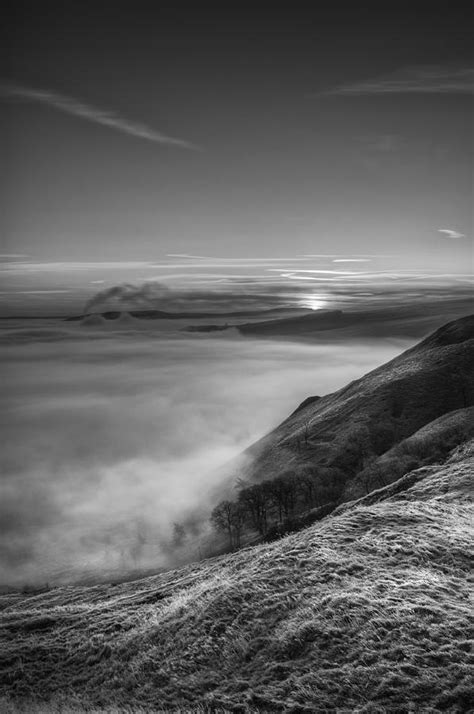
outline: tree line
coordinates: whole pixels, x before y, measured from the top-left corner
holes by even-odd
[[[254,485],[241,480],[237,484],[238,493],[234,500],[223,500],[213,509],[210,520],[215,531],[227,534],[229,548],[233,550],[240,548],[243,531],[254,530],[264,538],[279,533],[292,530],[299,515],[317,507],[321,507],[336,500],[341,494],[345,479],[342,471],[332,468],[316,470],[308,467],[297,472],[289,471],[269,480]]]

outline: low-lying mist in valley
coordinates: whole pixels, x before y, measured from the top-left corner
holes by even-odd
[[[1,365],[5,379],[2,410],[4,447],[2,457],[0,508],[1,537],[0,560],[2,586],[37,586],[89,578],[115,577],[173,564],[173,524],[199,512],[205,525],[228,463],[244,449],[287,416],[307,396],[332,392],[399,353],[410,344],[406,341],[382,339],[366,343],[310,344],[276,340],[260,341],[226,333],[218,336],[110,331],[104,333],[55,321],[27,326],[23,320],[22,326],[4,325]],[[200,535],[189,534],[187,558],[200,558]]]

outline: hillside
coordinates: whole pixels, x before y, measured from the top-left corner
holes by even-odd
[[[135,582],[86,588],[66,587],[33,596],[14,594],[0,598],[1,611],[0,686],[2,711],[180,711],[299,712],[467,711],[469,707],[470,619],[468,575],[472,522],[469,488],[474,466],[473,441],[456,450],[443,464],[423,468],[362,499],[340,507],[339,511],[310,528],[282,539]]]
[[[339,491],[332,496],[345,500],[359,496],[400,476],[400,472],[383,469],[383,454],[390,461],[390,450],[399,445],[399,455],[404,450],[417,458],[407,464],[412,468],[438,452],[422,445],[431,429],[436,435],[433,440],[441,443],[439,418],[458,410],[458,415],[445,424],[446,448],[441,450],[441,456],[471,435],[472,412],[468,409],[474,405],[474,316],[468,316],[445,325],[414,347],[335,393],[306,399],[282,424],[246,451],[250,464],[246,469],[246,478],[254,484],[282,474],[309,472],[323,474],[326,480],[339,483]],[[418,440],[418,447],[407,439],[423,428]]]

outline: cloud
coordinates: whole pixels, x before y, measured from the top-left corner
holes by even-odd
[[[348,276],[359,275],[364,274],[359,272],[349,271],[343,271],[316,269],[298,269],[294,268],[296,269],[291,269],[291,274],[298,273],[329,275]],[[281,269],[269,268],[267,272],[280,272]]]
[[[466,237],[466,235],[455,230],[445,228],[447,229],[438,229],[438,232],[442,234],[451,239],[455,239],[464,238]]]
[[[30,262],[14,261],[10,262],[6,261],[4,264],[0,263],[0,272],[4,272],[20,274],[37,273],[58,273],[100,270],[126,270],[156,268],[155,264],[144,261],[120,261],[98,262],[59,261],[51,262]]]
[[[213,289],[208,276],[201,282],[203,287],[197,288],[198,281],[194,282],[191,287],[172,289],[162,282],[152,280],[139,284],[123,283],[100,291],[88,300],[84,307],[84,313],[118,310],[126,311],[147,309],[174,312],[201,312],[221,314],[231,313],[235,311],[256,311],[275,308],[299,307],[298,296],[290,293],[280,280],[270,277],[224,276],[220,275],[215,284],[217,288]]]
[[[219,265],[258,265],[267,263],[269,264],[283,262],[305,262],[309,256],[289,257],[290,258],[280,257],[266,257],[244,258],[231,258],[225,257],[203,256],[188,254],[176,254],[172,253],[167,255],[167,257],[205,261],[211,261]],[[184,263],[182,267],[186,267]]]
[[[201,150],[197,146],[185,140],[168,136],[144,124],[129,120],[111,111],[98,108],[82,102],[76,99],[49,90],[37,89],[14,84],[4,84],[0,84],[0,96],[7,99],[17,99],[25,101],[30,101],[46,105],[73,116],[79,117],[96,124],[116,130],[128,135],[155,143],[173,146],[184,149]]]
[[[398,257],[391,254],[353,254],[349,256],[362,259],[371,258],[391,258]],[[306,254],[304,258],[339,258],[344,259],[346,256],[343,254]]]
[[[221,467],[289,414],[309,394],[321,394],[335,389],[391,358],[401,349],[400,344],[379,341],[376,346],[353,344],[348,351],[329,345],[318,346],[276,341],[268,342],[248,339],[185,337],[174,339],[110,333],[104,338],[70,323],[58,323],[62,336],[50,343],[35,338],[36,321],[25,326],[31,337],[10,342],[0,355],[0,365],[6,377],[2,397],[5,418],[0,475],[0,567],[2,584],[59,583],[87,574],[111,579],[136,567],[157,569],[168,564],[166,552],[174,521],[181,521],[198,507],[204,512],[203,522],[207,522],[209,506],[219,500],[214,493],[223,480]]]
[[[378,78],[342,85],[323,93],[327,95],[350,96],[398,94],[416,93],[421,94],[474,94],[474,69],[465,67],[455,69],[436,66],[407,68]]]
[[[63,294],[72,292],[72,289],[37,289],[35,290],[19,290],[1,291],[0,295],[13,295],[17,294],[26,295],[59,294]]]
[[[138,286],[130,284],[116,285],[99,292],[90,299],[86,304],[84,308],[85,313],[95,311],[106,306],[120,306],[127,309],[146,308],[157,308],[161,303],[164,298],[168,298],[171,293],[170,289],[166,286],[155,281],[153,282],[147,282]]]
[[[367,262],[371,262],[372,259],[368,258],[336,258],[338,259],[333,259],[333,261],[331,262],[338,263],[356,263]]]
[[[165,259],[159,262],[155,261],[47,261],[21,261],[16,258],[7,259],[2,263],[0,258],[0,273],[4,272],[20,274],[37,273],[58,273],[86,271],[94,271],[150,269],[172,270],[178,268],[182,270],[192,270],[196,268],[261,268],[267,265],[278,264],[282,262],[307,262],[310,256],[305,257],[273,258],[231,258],[198,256],[179,254],[169,254],[166,258],[174,258],[174,262],[170,262]]]
[[[408,283],[414,283],[418,281],[426,286],[430,284],[435,286],[452,283],[454,281],[464,281],[473,277],[468,273],[441,273],[428,270],[421,272],[414,270],[406,270],[356,271],[307,270],[289,268],[280,272],[275,269],[268,269],[272,272],[279,272],[280,277],[291,280],[299,280],[330,283],[340,286],[345,285],[347,289],[357,284],[383,285],[389,280],[397,283],[401,286]],[[327,277],[331,274],[335,277]]]

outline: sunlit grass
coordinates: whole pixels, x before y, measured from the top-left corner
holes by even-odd
[[[71,587],[2,600],[0,674],[3,712],[148,711],[371,711],[464,711],[468,708],[470,651],[468,639],[470,619],[468,578],[472,514],[467,495],[474,460],[468,450],[445,465],[426,468],[412,487],[390,496],[390,487],[307,529],[280,540],[134,582],[88,588]]]

